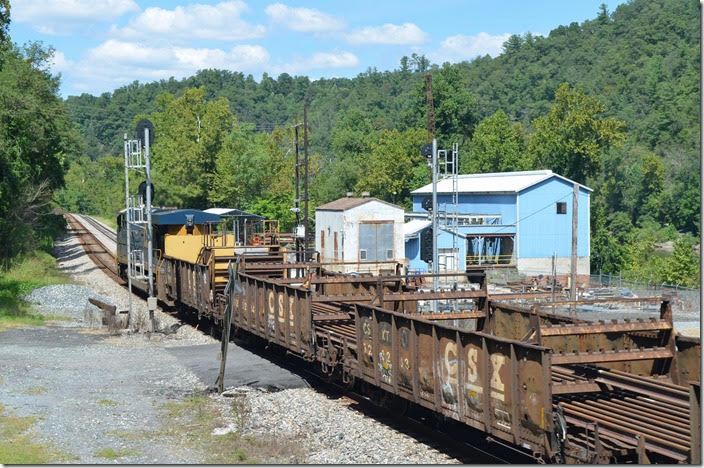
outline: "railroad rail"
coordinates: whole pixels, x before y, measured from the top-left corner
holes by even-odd
[[[116,234],[101,224],[99,224],[91,218],[87,216],[65,213],[64,216],[68,224],[70,233],[77,236],[79,243],[98,269],[102,271],[112,279],[122,286],[127,283],[119,276],[114,254],[115,247],[110,245],[106,242],[99,239],[92,231],[99,230],[105,236],[116,239]],[[103,232],[105,228],[109,232]]]
[[[185,306],[192,315],[222,324],[227,313],[234,328],[258,337],[314,365],[330,379],[412,403],[446,420],[480,431],[487,438],[543,461],[575,463],[642,462],[697,463],[700,451],[699,367],[701,356],[700,341],[676,336],[669,302],[660,298],[638,298],[638,302],[660,303],[660,316],[653,320],[586,321],[551,312],[558,306],[579,306],[583,301],[542,302],[526,308],[507,300],[538,298],[530,295],[491,296],[487,290],[486,275],[480,270],[467,271],[468,288],[442,291],[422,291],[403,275],[363,276],[328,274],[323,263],[286,263],[286,254],[272,244],[265,253],[232,255],[204,246],[196,263],[164,257],[156,280],[159,299]],[[423,305],[434,301],[458,301],[464,308],[447,313],[424,314]],[[227,265],[238,257],[242,260],[237,279],[244,290],[239,296],[224,288],[230,280]]]

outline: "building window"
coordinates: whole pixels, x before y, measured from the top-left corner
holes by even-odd
[[[557,202],[556,205],[556,213],[559,214],[566,214],[567,212],[567,208],[566,210],[567,204],[566,202]]]
[[[365,249],[360,249],[359,254],[360,260],[367,260],[367,250]]]

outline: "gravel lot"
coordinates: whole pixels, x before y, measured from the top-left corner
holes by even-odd
[[[37,440],[51,443],[73,456],[76,463],[205,463],[213,446],[181,438],[177,440],[166,430],[175,423],[166,417],[168,404],[179,404],[193,395],[202,395],[205,388],[212,383],[217,363],[214,351],[217,341],[186,325],[172,335],[133,333],[110,336],[105,328],[96,328],[94,307],[86,303],[89,296],[127,309],[127,293],[94,267],[74,238],[68,236],[57,242],[56,252],[60,268],[71,275],[76,284],[44,287],[34,291],[27,298],[43,313],[66,316],[71,320],[50,322],[48,326],[7,330],[0,335],[0,402],[10,411],[20,416],[36,416]],[[345,400],[327,397],[309,388],[303,380],[269,363],[265,388],[259,388],[259,378],[244,386],[240,380],[262,375],[265,366],[238,347],[229,353],[228,371],[236,383],[225,393],[236,394],[239,408],[236,414],[232,410],[233,397],[209,394],[206,398],[209,406],[219,409],[219,426],[210,437],[228,444],[227,435],[234,430],[249,440],[275,440],[292,450],[270,456],[259,454],[257,461],[313,463],[453,463],[457,461],[418,441],[348,407]],[[157,310],[158,326],[165,327],[178,321],[174,318]],[[121,456],[105,458],[98,452],[110,448]],[[212,357],[203,361],[185,358],[198,352]],[[136,297],[132,303],[145,314],[146,302]],[[272,387],[285,390],[271,392]]]

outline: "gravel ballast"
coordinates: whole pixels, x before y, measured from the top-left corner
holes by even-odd
[[[218,365],[214,351],[203,362],[206,372],[194,373],[194,363],[181,357],[191,347],[196,350],[219,342],[188,325],[181,326],[176,333],[168,336],[133,332],[111,335],[87,319],[94,307],[86,301],[90,297],[118,306],[118,310],[127,309],[127,292],[93,265],[73,236],[69,235],[57,242],[56,254],[60,269],[66,272],[76,284],[48,286],[34,290],[26,298],[41,314],[65,316],[71,320],[53,322],[41,327],[11,329],[0,334],[0,402],[15,415],[37,417],[36,436],[39,441],[48,442],[72,456],[75,463],[205,463],[210,455],[195,443],[182,443],[163,434],[170,421],[165,416],[168,405],[185,401],[193,395],[206,395],[208,403],[219,408],[224,422],[211,436],[226,438],[233,430],[250,439],[281,440],[296,448],[288,455],[280,453],[270,460],[265,457],[256,461],[320,463],[458,463],[454,459],[413,438],[348,407],[348,401],[327,396],[309,388],[292,388],[271,392],[272,386],[256,388],[256,382],[228,390],[237,394],[244,417],[238,420],[232,415],[232,397],[204,393]],[[161,329],[179,322],[174,317],[157,310],[156,317]],[[136,310],[146,313],[146,301],[136,297],[132,301]],[[242,365],[256,366],[256,362],[242,354]],[[288,373],[281,373],[295,387],[299,385]],[[113,458],[102,455],[109,449],[120,455]]]

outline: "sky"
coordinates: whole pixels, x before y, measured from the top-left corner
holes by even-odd
[[[63,97],[85,93],[98,95],[135,81],[146,82],[173,77],[178,79],[190,76],[201,69],[216,68],[252,74],[258,81],[264,72],[276,78],[281,73],[308,76],[312,79],[335,77],[353,77],[371,67],[381,71],[397,69],[402,55],[425,54],[433,63],[456,62],[488,54],[493,57],[501,53],[501,45],[512,34],[547,34],[556,27],[595,18],[601,4],[606,3],[610,12],[623,1],[585,0],[572,1],[558,0],[458,0],[412,1],[356,0],[352,1],[238,0],[215,1],[201,0],[11,0],[11,38],[19,44],[38,40],[56,49],[51,72],[61,74],[61,93]]]

